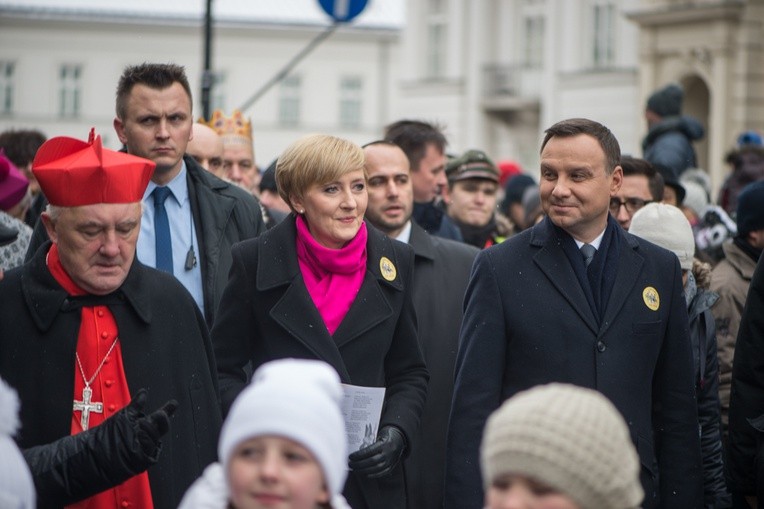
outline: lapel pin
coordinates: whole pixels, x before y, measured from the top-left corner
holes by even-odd
[[[660,298],[658,293],[656,289],[648,285],[642,292],[643,300],[646,306],[653,311],[657,311],[660,306]]]
[[[382,257],[380,260],[380,271],[384,279],[391,282],[396,278],[397,272],[395,267],[391,261],[386,257]]]

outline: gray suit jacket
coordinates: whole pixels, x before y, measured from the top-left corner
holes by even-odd
[[[472,246],[428,234],[413,221],[409,244],[415,252],[413,287],[413,301],[418,321],[419,341],[430,376],[427,397],[421,419],[421,424],[411,443],[411,452],[404,465],[405,469],[409,506],[418,509],[442,509],[445,471],[447,425],[453,391],[454,371],[462,314],[463,300],[473,262],[480,250]]]

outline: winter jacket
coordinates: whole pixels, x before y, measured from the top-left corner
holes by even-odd
[[[725,441],[728,434],[728,418],[733,359],[737,334],[751,279],[757,263],[741,249],[732,242],[728,242],[722,246],[726,257],[713,268],[710,290],[720,296],[711,309],[715,322],[718,352],[720,381],[719,386],[723,435]]]
[[[745,496],[758,496],[759,507],[764,499],[764,452],[762,446],[762,416],[764,412],[764,262],[761,257],[752,278],[744,311],[741,318],[734,359],[729,418],[728,466],[728,481],[730,489]]]
[[[220,463],[213,463],[206,468],[202,476],[188,489],[181,502],[178,509],[228,509],[229,505],[229,490],[226,481],[223,468]],[[331,509],[351,509],[342,495],[335,495],[332,499],[330,505]]]
[[[685,295],[691,299],[688,306],[690,336],[693,352],[697,398],[704,480],[704,507],[709,509],[730,507],[731,503],[726,488],[722,456],[720,409],[718,390],[719,382],[717,350],[714,321],[710,309],[719,297],[715,293],[695,288],[694,280],[690,279],[687,286],[691,291]]]
[[[429,203],[414,203],[412,219],[428,233],[439,237],[462,242],[463,238],[459,229],[446,214],[444,209],[433,201]]]
[[[732,167],[732,172],[725,179],[719,192],[719,196],[717,201],[728,214],[734,215],[736,211],[738,195],[746,185],[757,181],[764,180],[764,147],[754,146],[746,146],[728,154],[726,160]]]
[[[703,125],[692,117],[682,116],[680,117],[667,117],[651,126],[642,144],[644,159],[655,165],[671,169],[677,177],[687,168],[697,167],[697,160],[695,151],[692,145],[693,141],[700,140],[704,135]]]
[[[502,214],[497,211],[486,225],[479,227],[462,223],[452,217],[451,220],[460,230],[464,243],[471,245],[480,249],[485,249],[494,245],[501,243],[513,234],[513,224]]]

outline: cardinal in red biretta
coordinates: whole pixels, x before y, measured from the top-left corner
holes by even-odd
[[[33,162],[33,171],[50,205],[40,217],[50,238],[25,265],[6,273],[0,287],[0,375],[18,391],[21,402],[21,429],[18,439],[35,481],[39,508],[176,508],[186,488],[216,456],[215,447],[221,422],[216,377],[210,341],[204,319],[190,294],[173,276],[142,265],[136,257],[136,244],[141,228],[142,198],[155,167],[153,161],[103,148],[101,138],[91,131],[88,142],[66,137],[52,138],[41,146]],[[144,408],[157,409],[146,414]]]

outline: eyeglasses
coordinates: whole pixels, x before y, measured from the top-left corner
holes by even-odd
[[[609,209],[612,214],[617,215],[620,210],[621,206],[625,206],[626,210],[629,214],[632,214],[646,205],[653,202],[650,200],[645,200],[638,198],[627,198],[622,201],[616,197],[610,199]]]

